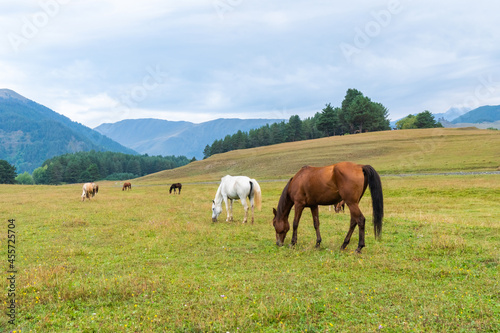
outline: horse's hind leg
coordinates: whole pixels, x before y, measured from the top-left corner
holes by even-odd
[[[348,232],[341,247],[342,251],[343,250],[346,248],[350,241],[350,239],[355,228],[357,224],[355,220],[351,219],[353,218],[351,217],[350,227]]]
[[[320,230],[319,225],[320,227],[319,218],[319,211],[318,206],[313,206],[312,208],[311,206],[311,211],[313,218],[314,227],[316,231],[317,240],[316,243],[316,247],[319,248],[320,246],[321,241],[322,241],[320,233]]]
[[[240,200],[244,208],[245,213],[244,218],[242,223],[246,223],[248,218],[248,212],[249,208],[247,203],[246,198],[244,198],[240,199]],[[253,224],[253,219],[252,222]]]
[[[251,211],[252,215],[251,221],[252,225],[254,222],[254,204],[252,203],[251,207]]]
[[[254,197],[249,197],[249,199],[251,210],[252,215],[251,222],[253,225],[254,221],[254,210],[255,206]]]
[[[365,234],[365,219],[359,208],[358,204],[348,204],[349,209],[351,214],[350,227],[345,239],[340,249],[345,249],[348,244],[357,224],[359,228],[359,238],[358,247],[356,250],[357,253],[360,253],[362,248],[365,246],[364,236]]]

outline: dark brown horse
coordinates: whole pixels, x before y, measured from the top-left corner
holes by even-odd
[[[175,195],[176,192],[176,189],[180,190],[179,191],[179,195],[181,194],[182,184],[180,183],[175,183],[171,185],[169,193],[171,194],[173,189]]]
[[[360,253],[365,244],[365,218],[359,208],[359,203],[368,185],[371,193],[373,210],[373,218],[375,237],[379,239],[382,229],[383,207],[383,197],[381,181],[377,172],[370,165],[360,165],[350,162],[341,162],[336,164],[324,167],[315,167],[305,166],[292,177],[282,192],[277,209],[273,209],[274,215],[273,223],[276,233],[276,245],[282,246],[290,226],[288,220],[289,214],[293,206],[295,206],[295,215],[293,223],[293,232],[291,244],[295,245],[297,241],[297,230],[302,212],[305,207],[310,207],[317,236],[316,247],[322,242],[319,226],[318,205],[335,205],[343,200],[348,205],[351,215],[350,228],[340,249],[345,249],[356,226],[359,226],[359,242],[356,252]]]
[[[131,190],[131,184],[130,182],[126,182],[123,184],[122,191],[127,190]]]

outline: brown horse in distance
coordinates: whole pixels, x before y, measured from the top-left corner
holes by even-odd
[[[341,211],[344,212],[345,208],[345,204],[344,200],[340,201],[335,207],[335,212],[338,213]]]
[[[290,226],[288,220],[289,214],[293,206],[295,206],[295,215],[293,223],[293,232],[291,244],[295,245],[297,241],[297,230],[302,212],[305,207],[310,207],[312,215],[317,238],[315,247],[320,247],[321,239],[319,224],[319,212],[318,205],[336,205],[343,200],[348,205],[351,215],[350,228],[340,249],[345,249],[349,242],[355,227],[359,226],[359,242],[356,252],[360,253],[365,244],[365,219],[359,207],[359,203],[368,185],[371,193],[373,210],[373,218],[375,237],[379,239],[382,229],[383,207],[383,195],[380,177],[373,167],[366,165],[360,165],[350,162],[341,162],[333,165],[322,167],[315,167],[305,166],[292,177],[282,192],[277,209],[273,209],[274,215],[273,223],[276,233],[276,245],[282,246]]]
[[[94,195],[98,193],[99,188],[98,184],[92,183]]]
[[[131,190],[131,184],[130,182],[126,182],[123,184],[122,191],[127,190]]]
[[[180,190],[179,191],[179,195],[181,194],[182,184],[180,183],[175,183],[171,185],[169,192],[171,194],[173,189],[175,195],[176,192],[176,189]]]

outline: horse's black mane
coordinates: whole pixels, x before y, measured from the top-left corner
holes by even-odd
[[[277,216],[282,216],[288,213],[290,212],[285,212],[286,207],[285,209],[286,203],[289,199],[290,200],[288,197],[288,188],[293,178],[292,176],[288,182],[284,189],[283,190],[278,203],[277,212]]]

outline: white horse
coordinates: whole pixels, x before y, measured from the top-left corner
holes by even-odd
[[[93,185],[93,183],[85,183],[82,188],[83,190],[82,196],[82,201],[84,201],[86,197],[87,198],[90,200],[91,195],[92,197],[95,196],[96,191]]]
[[[247,222],[248,213],[249,207],[246,198],[249,198],[252,211],[252,225],[254,221],[254,205],[260,210],[261,208],[261,189],[256,180],[245,176],[235,176],[235,177],[227,175],[221,178],[221,183],[218,189],[212,204],[212,221],[217,223],[217,218],[222,212],[222,202],[224,199],[227,213],[227,217],[226,221],[233,221],[232,211],[233,201],[235,199],[240,199],[245,211],[245,215],[243,223]]]

